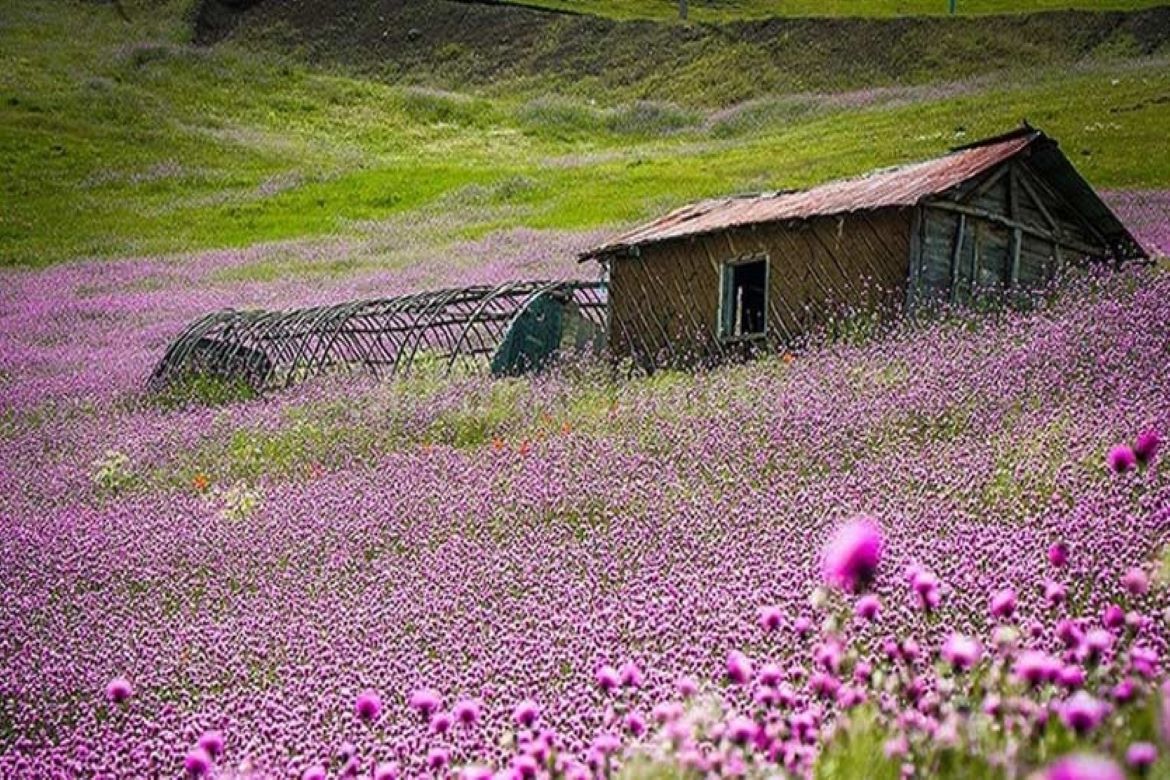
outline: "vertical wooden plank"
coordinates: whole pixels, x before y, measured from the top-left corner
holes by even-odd
[[[1013,162],[1010,166],[1009,173],[1009,217],[1014,221],[1019,221],[1020,217],[1019,200],[1019,186],[1017,165]]]
[[[980,263],[982,247],[982,233],[987,223],[980,221],[976,221],[973,227],[972,234],[973,249],[972,253],[971,270],[971,277],[968,300],[973,300],[978,296]]]
[[[918,297],[921,272],[922,232],[924,228],[923,212],[922,206],[918,206],[914,208],[911,226],[909,249],[907,286],[904,307],[907,312],[912,314],[916,306]]]
[[[1022,232],[1019,228],[1015,228],[1012,233],[1009,285],[1010,290],[1018,287],[1019,283],[1020,259],[1022,239]]]
[[[966,214],[960,214],[951,258],[951,283],[950,298],[952,302],[958,301],[959,264],[965,236],[966,228]]]

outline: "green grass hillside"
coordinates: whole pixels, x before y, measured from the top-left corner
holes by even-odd
[[[200,0],[194,18],[195,40],[209,45],[229,41],[255,49],[282,52],[302,61],[388,82],[418,84],[506,98],[538,97],[553,93],[609,105],[638,100],[664,101],[695,108],[725,107],[770,95],[932,84],[1000,73],[1170,54],[1170,6],[1126,13],[1071,12],[958,18],[910,17],[896,19],[822,18],[738,20],[716,25],[686,25],[657,21],[624,22],[587,15],[571,15],[506,5],[430,0],[344,0],[241,3],[236,0]]]
[[[703,21],[716,21],[776,17],[891,17],[913,15],[946,15],[950,13],[949,0],[688,0],[688,19]],[[1074,9],[1096,11],[1128,10],[1164,5],[1164,0],[957,0],[957,14],[965,15],[1015,14]],[[616,19],[672,19],[678,16],[678,0],[516,0],[514,4],[595,15]]]
[[[107,4],[34,0],[6,9],[0,29],[0,263],[38,265],[75,257],[155,253],[351,231],[364,222],[438,209],[458,215],[459,238],[509,226],[577,228],[630,222],[695,197],[740,190],[798,186],[940,152],[953,144],[1015,125],[1025,117],[1059,138],[1091,181],[1103,187],[1161,187],[1170,183],[1170,160],[1149,151],[1162,147],[1170,117],[1170,65],[1161,54],[1139,57],[1123,47],[1073,64],[917,85],[814,93],[784,91],[725,107],[627,100],[604,104],[574,93],[535,95],[531,88],[457,93],[313,65],[297,52],[233,39],[211,47],[192,44],[190,4],[129,2],[130,24],[121,20]]]

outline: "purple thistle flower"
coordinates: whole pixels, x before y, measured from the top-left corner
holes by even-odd
[[[1081,689],[1075,693],[1059,706],[1059,715],[1062,722],[1081,737],[1097,727],[1104,718],[1107,710],[1106,705]]]
[[[1081,688],[1084,684],[1085,680],[1085,675],[1084,671],[1080,666],[1074,665],[1063,666],[1057,676],[1057,681],[1063,687],[1070,690]]]
[[[1041,780],[1125,780],[1124,773],[1120,767],[1110,759],[1094,755],[1079,754],[1063,757],[1047,768],[1040,776]]]
[[[728,653],[726,664],[726,671],[727,677],[733,685],[745,685],[750,681],[753,675],[753,668],[751,660],[741,652],[736,650],[733,650]]]
[[[429,750],[427,754],[427,766],[433,771],[438,771],[446,767],[449,762],[449,752],[444,748],[436,747]]]
[[[188,752],[184,759],[183,765],[186,776],[197,778],[206,776],[210,771],[213,765],[212,758],[206,750],[200,747],[195,747]]]
[[[737,716],[728,723],[725,732],[728,740],[734,744],[742,746],[746,744],[753,739],[758,729],[757,723],[753,720],[745,716]]]
[[[822,561],[823,576],[827,583],[849,591],[855,592],[865,587],[873,579],[881,559],[882,545],[881,533],[876,523],[868,518],[860,518],[842,527],[833,537],[824,550]]]
[[[221,733],[217,731],[212,730],[206,732],[198,739],[197,743],[198,747],[203,748],[210,755],[214,758],[219,757],[224,752],[224,739]]]
[[[683,706],[677,702],[660,702],[653,707],[651,715],[655,722],[661,725],[675,721],[683,715],[684,711]]]
[[[1114,642],[1114,637],[1109,631],[1102,629],[1093,629],[1087,633],[1080,649],[1081,656],[1087,660],[1096,661],[1111,648]]]
[[[779,607],[773,606],[760,607],[759,614],[759,623],[762,628],[767,631],[774,631],[779,628],[783,621],[783,612]]]
[[[399,774],[398,765],[392,762],[380,762],[375,767],[373,773],[373,780],[397,780]]]
[[[366,689],[357,696],[355,703],[355,713],[359,720],[368,723],[375,721],[380,716],[382,709],[382,702],[377,692],[372,689]]]
[[[1017,597],[1015,591],[1010,588],[998,591],[993,595],[990,602],[990,612],[993,617],[1003,619],[1010,619],[1014,613],[1017,605]]]
[[[876,595],[872,594],[867,594],[859,598],[855,608],[855,613],[857,617],[863,620],[872,622],[878,618],[881,608],[880,601]]]
[[[1035,650],[1028,650],[1021,653],[1016,659],[1013,669],[1015,677],[1030,686],[1035,687],[1054,680],[1062,667],[1060,661],[1041,651]]]
[[[1083,633],[1075,621],[1067,619],[1061,619],[1056,626],[1056,635],[1067,649],[1076,649],[1080,645],[1084,638]]]
[[[1158,753],[1156,748],[1153,744],[1146,742],[1135,742],[1129,746],[1126,752],[1126,764],[1133,769],[1141,773],[1145,773],[1157,760]]]
[[[616,752],[619,748],[621,744],[620,739],[615,735],[608,733],[604,733],[597,736],[594,740],[591,748],[602,756],[607,756]]]
[[[1135,459],[1140,463],[1145,465],[1151,462],[1157,454],[1160,449],[1162,441],[1161,436],[1156,430],[1147,430],[1138,435],[1132,449]]]
[[[1157,651],[1148,647],[1139,645],[1131,648],[1129,655],[1130,666],[1133,671],[1143,678],[1152,679],[1156,675],[1159,656]]]
[[[913,572],[910,582],[911,589],[917,598],[917,606],[924,611],[929,613],[936,609],[941,601],[941,587],[937,576],[925,569],[918,569]]]
[[[453,708],[452,713],[456,721],[462,725],[469,726],[476,724],[480,718],[481,707],[478,701],[470,699],[465,699],[457,702]]]
[[[1113,630],[1122,627],[1125,623],[1125,614],[1121,607],[1115,604],[1111,604],[1106,607],[1102,615],[1102,625],[1106,628]]]
[[[512,764],[513,776],[519,780],[534,780],[539,772],[539,765],[536,759],[530,755],[519,755],[513,759]]]
[[[1056,568],[1062,568],[1067,565],[1070,554],[1069,546],[1064,542],[1056,542],[1049,547],[1048,552],[1048,558],[1051,565]]]
[[[538,719],[540,714],[540,707],[530,698],[519,703],[516,707],[513,713],[514,721],[524,728],[532,728]]]
[[[641,671],[637,665],[632,661],[628,661],[624,663],[619,671],[621,682],[623,686],[636,688],[641,686],[643,681],[643,676]]]
[[[1052,607],[1054,607],[1064,603],[1067,597],[1067,588],[1061,583],[1050,581],[1043,586],[1043,593],[1045,601]]]
[[[699,684],[689,677],[682,677],[677,680],[676,684],[676,688],[680,696],[684,698],[689,698],[695,695],[699,689]]]
[[[409,706],[423,716],[428,717],[440,707],[442,702],[442,696],[436,691],[429,688],[422,688],[414,691],[409,698]]]
[[[760,670],[758,676],[761,684],[767,686],[775,686],[783,679],[783,672],[778,664],[772,663],[766,663]]]
[[[1137,688],[1131,679],[1124,679],[1117,683],[1110,691],[1110,696],[1117,704],[1126,704],[1132,701],[1135,697],[1137,693]]]
[[[630,712],[625,717],[624,722],[626,729],[636,738],[640,737],[646,732],[646,724],[641,715],[636,712]]]
[[[450,730],[453,722],[453,718],[449,713],[441,712],[436,712],[431,718],[429,726],[432,733],[440,735],[445,734]]]
[[[1137,460],[1136,456],[1132,448],[1127,445],[1119,444],[1112,447],[1107,454],[1106,461],[1109,468],[1114,474],[1123,474],[1133,469],[1136,464]]]
[[[130,682],[124,678],[119,677],[110,680],[105,689],[106,698],[111,702],[115,704],[122,704],[132,697],[134,692]]]
[[[1145,595],[1149,589],[1149,578],[1145,571],[1139,567],[1130,567],[1122,577],[1122,584],[1126,591],[1135,596]]]
[[[598,669],[596,676],[596,681],[599,687],[605,692],[610,692],[618,687],[621,681],[618,671],[611,666],[605,665]]]
[[[941,650],[941,657],[957,671],[966,671],[978,663],[982,656],[982,648],[978,642],[968,637],[953,633],[946,641]]]

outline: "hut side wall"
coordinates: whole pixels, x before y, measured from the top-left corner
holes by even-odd
[[[911,262],[915,270],[913,305],[933,298],[965,303],[1006,290],[1036,288],[1050,281],[1064,265],[1110,254],[1106,242],[1039,176],[1022,161],[1010,162],[955,192],[925,204],[917,243],[922,255]]]
[[[644,247],[639,257],[623,256],[610,260],[610,348],[617,356],[643,355],[659,363],[691,363],[723,355],[739,345],[719,339],[720,273],[725,262],[763,254],[770,259],[766,343],[772,348],[792,342],[846,310],[867,310],[902,302],[905,296],[912,210],[890,210],[730,229],[719,233]]]

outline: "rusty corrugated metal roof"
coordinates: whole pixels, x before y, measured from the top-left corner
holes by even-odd
[[[1026,126],[1013,132],[955,150],[939,158],[875,171],[860,177],[836,181],[805,190],[767,193],[711,199],[685,206],[642,226],[633,229],[581,255],[584,260],[633,247],[723,230],[731,227],[794,219],[804,219],[918,204],[924,198],[945,192],[1015,156],[1044,134]]]

